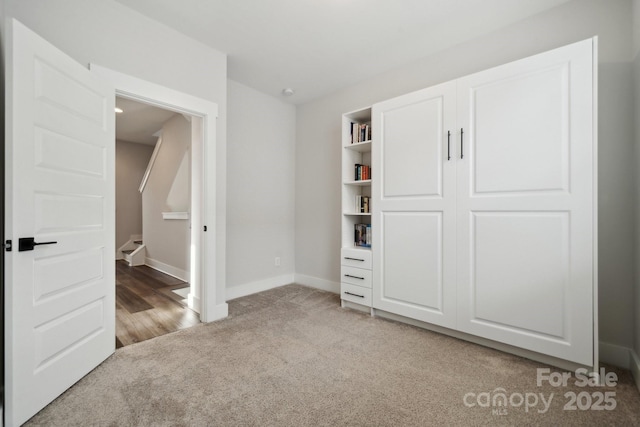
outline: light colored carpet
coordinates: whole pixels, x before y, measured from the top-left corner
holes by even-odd
[[[196,426],[414,426],[439,425],[640,425],[640,395],[627,371],[615,370],[619,378],[618,386],[605,388],[536,386],[536,368],[546,367],[534,362],[403,324],[340,308],[338,296],[298,285],[291,285],[231,301],[229,318],[212,324],[202,325],[122,348],[68,391],[30,420],[29,426],[115,425]],[[571,392],[593,394],[603,392],[615,393],[616,410],[562,410]],[[544,414],[542,401],[527,411],[524,405],[517,405],[527,393],[549,398],[553,392],[550,409]],[[482,406],[487,393],[495,394],[500,387],[513,402],[502,407]]]

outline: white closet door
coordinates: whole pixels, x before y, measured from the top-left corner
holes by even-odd
[[[412,318],[448,327],[455,326],[455,159],[453,135],[448,151],[448,131],[454,132],[455,120],[455,83],[452,82],[373,105],[373,201],[372,207],[374,228],[373,243],[374,260],[373,307]]]
[[[593,365],[593,331],[594,247],[595,159],[596,147],[593,132],[594,97],[593,40],[587,40],[458,80],[458,130],[456,134],[458,179],[458,330],[586,365]]]

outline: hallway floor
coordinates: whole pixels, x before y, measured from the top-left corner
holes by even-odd
[[[131,267],[123,260],[116,262],[116,348],[118,348],[193,326],[200,323],[199,315],[187,307],[186,302],[182,297],[171,291],[189,286],[187,283],[146,266]]]

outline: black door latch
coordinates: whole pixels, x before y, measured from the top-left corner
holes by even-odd
[[[56,241],[42,242],[35,242],[34,238],[33,237],[30,237],[26,238],[19,238],[19,246],[18,250],[21,251],[29,251],[34,250],[35,246],[42,245],[56,244],[57,242]]]

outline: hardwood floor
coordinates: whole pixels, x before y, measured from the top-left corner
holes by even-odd
[[[118,348],[196,325],[200,322],[198,314],[187,307],[181,297],[172,291],[176,289],[187,287],[187,283],[146,266],[131,267],[124,261],[116,261],[116,348]]]

